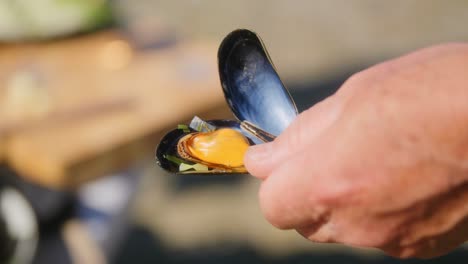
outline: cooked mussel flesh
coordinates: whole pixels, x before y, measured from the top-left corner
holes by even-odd
[[[213,131],[205,132],[197,132],[188,134],[180,139],[177,146],[177,151],[180,157],[186,160],[206,165],[211,168],[215,168],[228,171],[245,172],[243,161],[244,155],[250,144],[246,137],[240,132],[236,130],[228,128],[222,128]]]

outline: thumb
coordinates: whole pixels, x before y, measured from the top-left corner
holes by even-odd
[[[274,146],[275,142],[275,141],[268,143],[266,143],[249,147],[245,155],[244,160],[245,167],[246,167],[250,174],[261,179],[265,179],[269,170],[267,168],[275,162],[276,158],[273,158],[273,152],[277,155],[279,154],[275,152],[275,148],[281,151],[281,149]]]
[[[284,163],[284,161],[302,150],[332,124],[337,118],[341,112],[341,100],[337,100],[336,96],[331,96],[300,114],[298,116],[285,131],[272,142],[258,145],[250,147],[246,153],[244,160],[245,165],[250,174],[261,179],[266,179],[277,166]]]

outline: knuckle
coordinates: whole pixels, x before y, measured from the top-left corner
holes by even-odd
[[[353,89],[366,89],[367,92],[369,87],[370,88],[378,83],[381,84],[384,80],[390,76],[393,76],[397,74],[399,70],[399,61],[395,59],[396,60],[390,60],[382,62],[354,74],[347,79],[343,85],[343,87],[353,87]]]
[[[281,209],[281,205],[277,198],[281,195],[275,193],[268,181],[262,182],[259,192],[259,197],[260,207],[263,214],[266,220],[271,224],[277,228],[282,229],[286,229],[290,228],[284,216],[284,210]]]
[[[370,69],[367,69],[360,72],[356,73],[351,76],[342,84],[340,88],[336,93],[337,98],[341,98],[341,100],[347,101],[351,98],[355,97],[357,95],[361,94],[360,92],[361,90],[366,88],[371,82],[371,78]]]
[[[368,70],[363,70],[361,71],[353,74],[344,82],[343,86],[353,86],[362,84],[362,83],[368,79]]]
[[[361,231],[359,235],[357,235],[352,238],[353,244],[357,246],[361,246],[377,248],[387,248],[391,245],[395,244],[396,242],[393,235],[384,228],[377,230],[370,228],[366,228],[364,227]]]
[[[390,71],[394,68],[392,62],[390,61],[386,61],[388,62],[383,62],[366,69],[359,72],[355,73],[348,78],[343,85],[344,86],[361,87],[366,86],[373,82],[376,78],[382,74],[382,73]]]
[[[321,222],[314,225],[303,228],[297,230],[302,236],[309,240],[314,242],[325,243],[332,243],[339,242],[336,238],[334,233],[334,229],[329,222]]]

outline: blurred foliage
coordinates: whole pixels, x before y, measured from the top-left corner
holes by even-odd
[[[113,21],[112,11],[109,3],[105,0],[6,0],[0,2],[0,40],[7,41],[11,41],[39,39],[68,35],[73,33],[89,31],[111,24]]]

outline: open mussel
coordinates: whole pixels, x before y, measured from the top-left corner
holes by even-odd
[[[243,163],[243,158],[246,151],[249,146],[254,144],[250,136],[245,134],[237,121],[225,120],[213,120],[205,122],[196,116],[192,121],[189,126],[181,125],[176,129],[168,133],[162,140],[159,146],[156,154],[160,165],[167,170],[178,173],[246,173]]]
[[[204,121],[196,116],[189,125],[181,125],[164,136],[157,149],[156,156],[158,164],[164,169],[172,173],[191,174],[214,174],[247,173],[243,163],[244,154],[250,145],[271,141],[285,129],[298,114],[294,101],[280,79],[260,38],[254,33],[248,30],[242,29],[231,32],[222,42],[218,52],[218,64],[221,83],[225,98],[237,120],[214,120]]]

